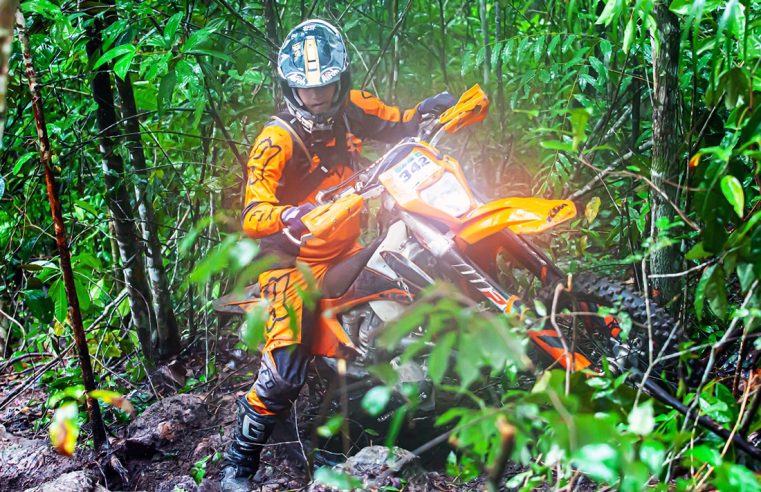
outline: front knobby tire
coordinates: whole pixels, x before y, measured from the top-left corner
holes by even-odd
[[[574,322],[568,322],[568,315],[559,315],[565,322],[559,323],[567,338],[574,336],[579,342],[579,348],[597,367],[601,366],[602,359],[606,358],[621,370],[635,368],[643,372],[650,366],[651,343],[654,363],[650,374],[657,374],[661,371],[675,366],[677,358],[662,358],[673,353],[681,334],[681,330],[674,319],[654,301],[644,297],[615,280],[587,273],[572,276],[570,291],[564,289],[555,308],[558,313],[565,309],[575,312],[587,312],[575,316],[584,322],[578,324],[573,334]],[[614,313],[625,313],[631,321],[631,328],[626,338],[622,332],[614,336],[603,316],[591,312],[590,305],[612,308]],[[539,297],[548,309],[552,309],[555,292],[555,286],[546,286],[540,292]]]

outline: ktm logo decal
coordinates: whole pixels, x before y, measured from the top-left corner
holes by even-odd
[[[560,211],[568,206],[568,204],[566,203],[562,203],[552,208],[549,212],[547,218],[547,222],[551,222],[554,218]]]

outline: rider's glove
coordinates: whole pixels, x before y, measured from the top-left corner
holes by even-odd
[[[288,208],[281,213],[281,220],[284,225],[294,237],[300,238],[308,231],[302,220],[304,216],[315,208],[315,205],[310,203],[305,203],[305,204]]]
[[[457,99],[448,92],[445,91],[425,99],[419,104],[418,109],[419,113],[424,116],[432,116],[437,117],[457,103]]]

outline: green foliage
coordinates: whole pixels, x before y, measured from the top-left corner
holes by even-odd
[[[391,389],[385,386],[376,386],[366,393],[362,400],[362,407],[369,414],[373,416],[378,416],[386,407],[391,397]]]
[[[344,423],[344,417],[340,415],[335,415],[330,418],[325,424],[318,427],[317,432],[321,437],[329,438],[335,435],[339,432],[342,427]]]
[[[207,464],[211,461],[212,463],[220,461],[222,458],[222,453],[216,452],[200,459],[194,463],[190,470],[190,476],[193,478],[197,485],[200,485],[203,480],[206,476],[207,470]]]
[[[446,88],[455,93],[476,82],[484,83],[492,99],[491,117],[448,150],[463,161],[469,180],[484,194],[502,197],[516,193],[521,168],[536,177],[530,184],[532,194],[567,198],[599,174],[588,166],[615,168],[587,193],[576,198],[584,216],[571,222],[569,234],[538,239],[552,258],[569,271],[599,268],[628,281],[652,252],[677,243],[685,253],[683,281],[688,357],[702,357],[732,324],[755,336],[761,316],[761,215],[759,197],[761,54],[761,3],[736,0],[672,1],[667,5],[680,25],[679,118],[670,122],[682,172],[667,179],[679,191],[675,203],[698,228],[693,231],[680,216],[651,223],[650,152],[647,145],[653,134],[653,57],[664,45],[657,35],[654,0],[607,0],[599,4],[573,0],[501,4],[501,36],[494,36],[496,3],[488,0],[491,59],[482,43],[477,2],[412,2],[397,43],[385,44],[396,20],[386,2],[316,2],[312,15],[339,21],[349,43],[355,86],[381,56],[368,88],[407,108],[426,95]],[[210,300],[252,283],[272,263],[257,259],[258,244],[239,235],[240,169],[227,137],[244,157],[254,137],[275,106],[276,83],[270,66],[264,9],[260,2],[237,5],[232,12],[220,4],[117,0],[113,10],[49,0],[26,0],[19,7],[27,16],[72,252],[77,296],[82,308],[88,343],[103,390],[125,393],[124,383],[101,370],[118,362],[132,384],[146,377],[134,330],[127,322],[128,309],[119,262],[112,246],[90,84],[95,68],[106,67],[119,79],[132,81],[149,175],[139,179],[128,164],[123,182],[151,190],[175,307],[187,341],[198,336],[201,322],[213,332],[214,321],[207,321]],[[704,482],[720,490],[757,490],[757,480],[709,435],[685,436],[681,416],[633,395],[623,384],[623,375],[571,376],[568,395],[563,371],[544,372],[532,391],[518,385],[519,374],[533,367],[524,352],[525,326],[518,320],[483,317],[477,307],[460,305],[447,290],[436,292],[380,336],[381,343],[392,350],[412,330],[425,323],[425,336],[403,352],[403,361],[423,356],[436,391],[463,397],[467,403],[443,413],[440,423],[454,426],[452,442],[459,448],[447,465],[451,474],[465,480],[494,462],[501,446],[496,423],[501,416],[518,429],[512,459],[528,467],[509,484],[528,490],[549,479],[568,484],[574,467],[613,487],[640,491],[651,477],[666,478],[667,456],[678,455],[689,438],[699,443],[682,457],[688,467],[708,464],[714,469]],[[36,133],[19,49],[14,46],[10,67],[8,122],[1,144],[0,233],[4,268],[0,269],[0,306],[20,323],[9,324],[9,358],[30,352],[55,353],[73,342],[35,141]],[[70,445],[82,400],[80,371],[69,359],[40,377],[49,390],[48,408],[76,408],[55,422]],[[404,394],[404,405],[394,410],[388,439],[393,442],[405,419],[415,415],[417,401],[389,365],[371,368],[383,384],[367,394],[362,404],[370,415],[389,410],[391,395]],[[679,394],[688,405],[696,397],[699,410],[730,428],[740,413],[736,398],[727,386],[711,382],[699,393]],[[241,340],[252,351],[261,343],[266,312],[257,308],[248,314]],[[102,51],[91,59],[86,52],[87,32],[97,16],[105,21]],[[276,2],[281,29],[295,25],[305,13],[297,2]],[[119,121],[116,152],[129,162],[123,122]],[[348,488],[354,483],[325,469],[316,476]],[[344,421],[331,419],[321,429],[322,436],[338,433]],[[213,360],[206,374],[190,380],[185,391],[215,375]],[[208,460],[200,460],[192,475],[199,482]],[[702,475],[679,482],[684,488],[699,486]],[[479,391],[496,380],[497,397]],[[367,155],[377,155],[383,148],[367,144]],[[536,313],[545,317],[549,308],[536,303]],[[488,85],[482,79],[486,63],[491,69]],[[649,236],[655,228],[667,234],[654,240]],[[316,301],[311,288],[304,300]],[[521,288],[532,295],[530,281]]]

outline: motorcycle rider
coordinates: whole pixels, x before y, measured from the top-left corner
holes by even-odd
[[[308,340],[312,313],[302,301],[300,293],[308,289],[308,281],[296,265],[296,260],[307,266],[318,286],[330,266],[362,249],[355,240],[328,242],[313,238],[300,247],[288,235],[299,238],[307,231],[301,219],[316,206],[312,204],[316,193],[343,181],[355,171],[365,137],[393,144],[405,137],[417,135],[422,118],[438,115],[457,102],[450,94],[443,92],[424,100],[414,108],[402,112],[398,107],[387,105],[369,92],[352,89],[347,49],[339,30],[324,20],[312,19],[299,24],[285,38],[278,55],[278,70],[287,110],[272,117],[255,140],[248,161],[242,225],[247,236],[259,239],[262,251],[276,255],[277,263],[258,277],[261,294],[268,302],[269,316],[265,326],[265,340],[257,379],[247,395],[237,400],[238,412],[233,438],[225,453],[222,490],[250,490],[250,479],[258,469],[262,447],[268,439],[278,417],[287,416],[305,381],[310,356]]]

